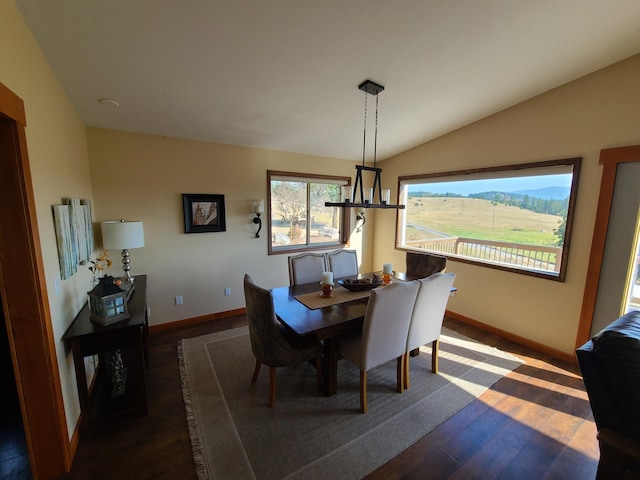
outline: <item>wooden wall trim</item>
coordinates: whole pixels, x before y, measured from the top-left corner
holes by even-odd
[[[0,107],[1,105],[0,113],[6,116],[26,128],[26,119],[24,107],[24,102],[8,88],[0,82]]]
[[[220,319],[227,318],[234,316],[246,314],[246,308],[242,308],[200,316],[157,325],[149,326],[149,330],[150,334],[198,324]]]
[[[12,207],[0,209],[0,230],[13,232],[0,238],[0,285],[11,352],[31,464],[33,477],[37,479],[55,479],[70,469],[72,461],[65,415],[45,279],[42,267],[43,263],[27,149],[23,101],[0,83],[0,161],[3,174],[0,178],[0,201]]]
[[[600,162],[603,166],[603,170],[592,240],[591,248],[581,310],[574,348],[580,347],[589,339],[591,330],[604,252],[611,208],[618,164],[627,162],[640,161],[640,145],[603,149],[600,153]]]
[[[614,164],[616,165],[620,163],[640,161],[640,145],[636,145],[632,146],[619,147],[601,150],[600,155],[600,164],[606,165],[607,164]]]
[[[519,336],[512,333],[483,323],[466,316],[447,310],[446,311],[445,315],[449,317],[478,328],[487,332],[492,333],[521,345],[528,347],[562,361],[574,364],[577,364],[577,360],[575,356],[549,347],[544,345]]]

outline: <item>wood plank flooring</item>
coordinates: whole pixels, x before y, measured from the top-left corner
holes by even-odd
[[[468,336],[518,356],[527,362],[496,383],[492,388],[397,457],[367,476],[367,480],[414,479],[594,479],[599,456],[595,426],[586,394],[577,366],[560,362],[530,349],[447,317],[445,325]],[[149,338],[150,362],[147,375],[149,413],[145,417],[121,419],[82,437],[71,472],[64,479],[169,479],[190,480],[196,477],[182,396],[177,356],[177,342],[182,339],[247,324],[244,315],[231,318],[153,334]]]

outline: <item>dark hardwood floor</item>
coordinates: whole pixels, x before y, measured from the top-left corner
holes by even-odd
[[[526,362],[494,385],[491,389],[401,454],[368,476],[368,480],[411,479],[593,479],[595,475],[599,455],[595,427],[587,397],[576,365],[566,364],[522,346],[454,320],[446,318],[445,325],[466,335],[516,355]],[[182,339],[246,324],[245,316],[231,318],[152,334],[149,339],[150,362],[147,375],[149,413],[144,417],[119,419],[82,436],[71,472],[64,479],[171,479],[188,480],[196,477],[182,396],[177,356],[177,342]]]

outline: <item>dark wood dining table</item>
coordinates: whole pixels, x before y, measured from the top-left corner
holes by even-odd
[[[338,336],[362,328],[368,301],[368,296],[319,308],[311,309],[295,298],[296,296],[316,292],[320,295],[320,283],[312,283],[293,286],[279,287],[271,290],[273,296],[275,312],[279,320],[295,334],[302,337],[313,336],[323,342],[323,387],[326,395],[330,396],[335,394],[337,390]],[[413,280],[400,271],[392,276],[392,281],[404,281]],[[358,277],[369,276],[372,274],[362,274]],[[335,288],[344,288],[338,285],[336,280]]]

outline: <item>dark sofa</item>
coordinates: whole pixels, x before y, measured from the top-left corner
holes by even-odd
[[[598,467],[597,479],[639,478],[640,466],[640,312],[630,312],[617,319],[576,350],[576,354],[598,431],[598,437],[600,449],[600,461]]]

